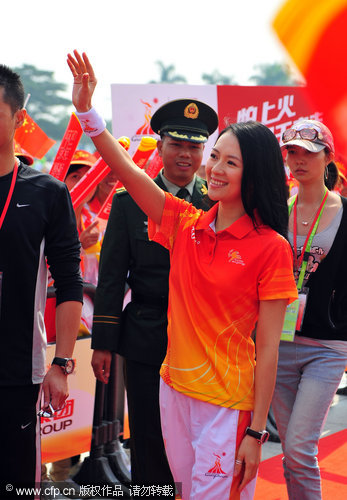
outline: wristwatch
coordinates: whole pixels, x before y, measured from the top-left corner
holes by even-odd
[[[75,367],[75,363],[74,359],[70,358],[66,358],[54,357],[54,358],[51,364],[53,365],[54,364],[60,366],[65,374],[67,375],[73,373]]]
[[[260,444],[264,444],[269,438],[269,432],[266,430],[260,431],[258,432],[254,430],[249,427],[247,427],[245,433],[246,434],[256,439],[257,439],[258,443]]]

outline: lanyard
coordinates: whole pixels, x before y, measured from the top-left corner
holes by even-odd
[[[0,217],[0,230],[1,228],[4,220],[13,194],[14,189],[17,176],[18,168],[18,166],[16,162],[15,164],[12,176],[11,184],[3,210]]]
[[[302,252],[299,259],[297,257],[297,195],[294,202],[293,221],[293,236],[294,258],[294,270],[300,270],[299,277],[297,282],[297,286],[298,290],[301,290],[307,265],[312,242],[314,236],[316,232],[328,195],[328,190],[326,190],[320,205],[316,213],[315,218],[306,237],[303,247]]]

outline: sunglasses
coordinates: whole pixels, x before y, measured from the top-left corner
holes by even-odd
[[[300,130],[296,130],[292,128],[288,129],[283,133],[282,138],[282,142],[285,143],[290,141],[294,139],[298,136],[303,140],[307,140],[312,142],[316,140],[317,139],[321,141],[323,141],[323,135],[315,129],[313,128],[304,128]]]
[[[51,404],[49,404],[45,409],[41,409],[37,414],[39,416],[45,418],[52,418],[54,415],[55,411]]]

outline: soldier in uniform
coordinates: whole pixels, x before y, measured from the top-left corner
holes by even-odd
[[[101,253],[98,285],[95,298],[92,337],[93,358],[92,363],[95,375],[101,381],[107,383],[112,353],[119,353],[125,359],[125,377],[129,415],[132,483],[137,485],[174,484],[166,457],[161,432],[159,405],[159,370],[166,353],[167,341],[167,322],[169,259],[169,252],[157,243],[149,241],[147,231],[147,217],[126,191],[122,190],[114,198]],[[202,163],[204,144],[218,126],[218,117],[214,110],[204,103],[189,99],[180,99],[167,103],[157,110],[151,120],[151,128],[160,135],[157,145],[158,152],[163,162],[163,169],[154,180],[162,189],[189,201],[197,207],[208,211],[212,203],[207,197],[206,182],[195,175]],[[122,313],[123,300],[126,282],[131,290],[131,301]]]

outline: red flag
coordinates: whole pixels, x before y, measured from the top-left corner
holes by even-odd
[[[337,153],[347,159],[347,90],[346,86],[347,74],[347,67],[344,63],[347,49],[347,0],[316,0],[308,4],[299,0],[288,0],[277,14],[273,24],[277,34],[306,80],[308,93],[315,104],[324,114],[324,121],[333,133]]]
[[[78,183],[74,186],[70,192],[72,203],[74,208],[80,205],[87,196],[98,184],[110,171],[110,169],[103,159],[99,158],[95,164],[90,168]]]
[[[33,165],[34,161],[34,159],[31,154],[30,156],[28,153],[28,152],[23,149],[19,144],[19,143],[14,140],[14,152],[16,157],[17,157],[23,161],[28,165]]]
[[[98,184],[111,170],[109,166],[105,163],[101,156],[97,161],[87,172],[78,183],[74,186],[70,192],[71,197],[74,209],[76,208]],[[118,140],[123,147],[127,150],[130,144],[130,139],[125,137],[120,137]]]
[[[163,167],[163,163],[161,158],[158,153],[158,151],[156,151],[149,165],[146,170],[146,172],[151,178],[155,178]]]
[[[122,186],[122,184],[117,182],[107,197],[105,201],[97,215],[96,214],[95,220],[99,220],[99,228],[102,232],[105,229],[107,221],[109,217],[112,205],[112,200],[115,193],[117,189]]]
[[[54,161],[50,170],[51,175],[59,180],[63,181],[69,168],[72,158],[82,135],[83,131],[77,116],[73,113],[70,119]]]
[[[23,148],[31,155],[36,158],[42,159],[49,150],[56,142],[48,137],[38,125],[37,125],[27,112],[24,122],[22,126],[16,130],[14,138],[20,145]]]
[[[119,180],[115,185],[112,190],[109,194],[103,205],[98,213],[95,218],[100,221],[99,227],[105,226],[110,214],[112,204],[112,200],[116,190],[123,186]],[[150,164],[146,170],[146,173],[152,178],[156,177],[163,165],[157,151],[156,152]],[[150,150],[153,146],[153,139],[156,144],[156,140],[151,138],[146,138],[152,140],[147,142],[147,153],[150,152],[148,158],[155,148],[155,146],[151,151]],[[147,160],[138,163],[142,164],[142,168],[147,164]],[[133,161],[139,151],[140,145],[138,149],[134,154]],[[138,154],[138,159],[143,158],[142,154]],[[143,153],[145,149],[145,146],[143,146]]]

